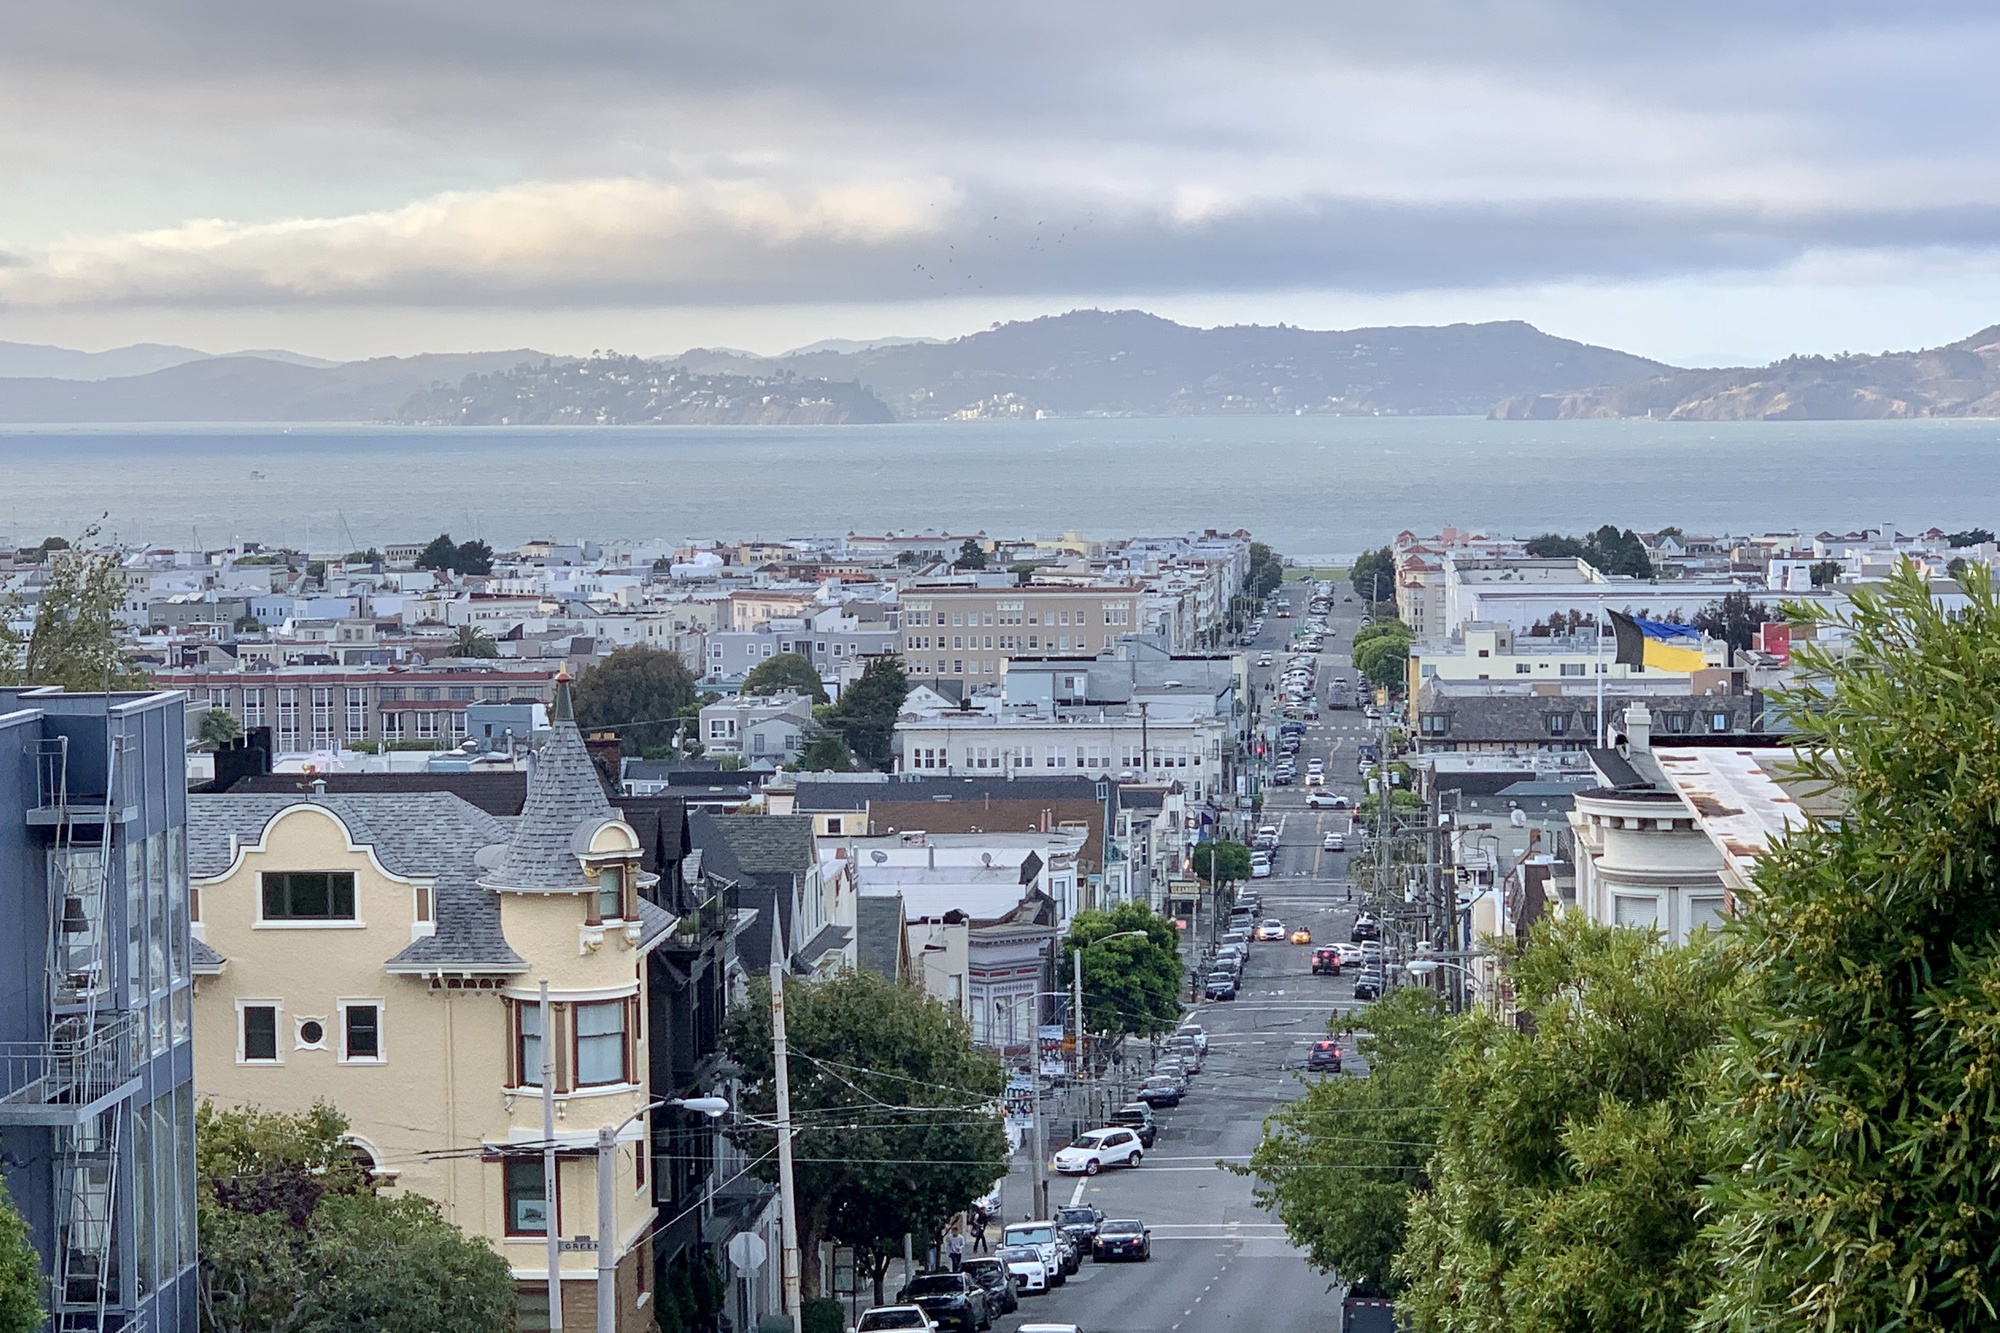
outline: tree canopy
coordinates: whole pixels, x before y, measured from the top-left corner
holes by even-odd
[[[873,1256],[877,1287],[890,1258],[900,1254],[904,1234],[932,1238],[1007,1171],[1007,1142],[995,1107],[1005,1082],[997,1056],[974,1045],[964,1016],[911,983],[890,981],[868,970],[850,970],[811,982],[791,981],[785,991],[799,1236],[807,1295],[820,1291],[816,1258],[821,1240],[836,1241]],[[743,1118],[729,1131],[765,1180],[776,1180],[775,1132],[763,1125],[775,1108],[768,983],[758,979],[747,1002],[731,1012],[726,1042],[730,1058],[744,1070]]]
[[[1958,548],[1996,542],[1996,537],[1992,530],[1976,527],[1949,534],[1947,540],[1951,547]]]
[[[442,1219],[434,1203],[417,1195],[383,1198],[350,1153],[344,1117],[322,1103],[299,1115],[244,1109],[223,1111],[204,1102],[196,1111],[196,1157],[202,1325],[215,1333],[335,1333],[364,1328],[389,1333],[430,1333],[443,1327],[473,1333],[509,1333],[515,1322],[515,1285],[506,1261],[481,1240],[470,1238]]]
[[[1192,851],[1193,870],[1198,876],[1213,883],[1239,882],[1250,878],[1251,860],[1249,848],[1240,842],[1211,840],[1196,843]]]
[[[1619,530],[1615,525],[1606,524],[1581,538],[1549,533],[1530,539],[1523,547],[1528,555],[1539,558],[1580,557],[1604,574],[1652,578],[1656,572],[1641,540],[1632,529]]]
[[[1411,1202],[1407,1243],[1397,1268],[1410,1287],[1405,1302],[1416,1326],[1445,1333],[1594,1328],[1673,1333],[1683,1329],[1713,1280],[1698,1217],[1700,1185],[1717,1163],[1705,1096],[1729,989],[1730,961],[1711,937],[1686,947],[1662,946],[1652,932],[1596,925],[1577,913],[1539,922],[1529,943],[1507,966],[1520,1022],[1480,1009],[1452,1022],[1448,1056],[1435,1083],[1438,1148],[1430,1164],[1431,1187]]]
[[[462,658],[493,659],[500,657],[498,646],[486,630],[478,626],[467,624],[458,627],[452,652],[454,656]]]
[[[963,541],[958,555],[952,563],[954,568],[961,570],[985,570],[989,564],[986,552],[976,539],[968,537]]]
[[[1712,637],[1726,642],[1738,650],[1750,649],[1761,624],[1783,618],[1766,603],[1753,600],[1746,591],[1733,591],[1697,611],[1690,620],[1691,625]]]
[[[761,661],[747,672],[741,686],[742,694],[763,696],[789,691],[805,695],[817,703],[827,703],[828,696],[817,671],[806,657],[797,653],[778,653]]]
[[[210,708],[203,712],[198,723],[198,739],[204,744],[214,747],[224,746],[238,739],[242,733],[242,728],[235,715],[223,708]]]
[[[424,547],[417,558],[416,567],[465,575],[485,575],[491,572],[494,552],[486,542],[477,539],[455,544],[447,532],[436,537]]]
[[[1064,944],[1063,977],[1071,977],[1072,956],[1081,951],[1085,1018],[1088,1031],[1151,1036],[1173,1029],[1180,1017],[1179,994],[1184,972],[1178,949],[1178,933],[1171,919],[1157,915],[1143,903],[1122,903],[1109,910],[1088,909],[1075,913]],[[1133,931],[1144,931],[1144,937],[1105,938]]]
[[[76,692],[134,689],[145,685],[146,676],[125,656],[120,612],[124,603],[122,564],[117,551],[86,546],[98,533],[93,526],[77,545],[46,549],[47,574],[26,636],[9,627],[25,615],[19,591],[0,601],[0,684],[54,685]]]
[[[1250,549],[1243,590],[1244,595],[1254,600],[1262,600],[1276,590],[1283,580],[1283,562],[1269,545],[1252,541]]]
[[[838,699],[826,713],[821,724],[838,735],[861,763],[887,772],[893,768],[894,757],[893,740],[897,717],[910,689],[900,657],[884,656],[868,660],[860,678],[844,687]]]
[[[1357,596],[1368,602],[1391,602],[1395,595],[1395,563],[1392,548],[1386,546],[1365,552],[1354,563],[1348,576]]]
[[[1410,1194],[1429,1186],[1429,1158],[1439,1130],[1433,1085],[1447,1050],[1446,1025],[1435,991],[1405,986],[1348,1018],[1362,1034],[1355,1046],[1370,1070],[1366,1077],[1330,1077],[1310,1082],[1304,1095],[1284,1106],[1266,1122],[1265,1136],[1242,1172],[1255,1178],[1258,1205],[1275,1212],[1313,1267],[1353,1284],[1361,1294],[1393,1292],[1402,1284],[1392,1265],[1402,1246]]]
[[[1407,624],[1394,617],[1382,616],[1371,620],[1357,630],[1350,648],[1350,656],[1358,672],[1370,683],[1382,688],[1401,689],[1405,683],[1408,655],[1412,634]]]
[[[845,772],[853,769],[854,755],[837,732],[815,725],[810,731],[807,743],[801,753],[798,766],[803,772]]]
[[[4,1184],[0,1182],[0,1333],[39,1333],[43,1326],[45,1312],[40,1300],[44,1288],[40,1257],[30,1242],[26,1223],[7,1195]]]
[[[583,672],[573,691],[578,725],[583,728],[616,728],[627,752],[637,753],[669,744],[695,704],[697,694],[695,678],[676,653],[643,645],[632,645],[614,650],[601,662]]]
[[[1837,618],[1806,605],[1785,608],[1791,622],[1835,621],[1852,635],[1840,660],[1808,641],[1794,655],[1813,685],[1780,695],[1800,745],[1796,783],[1842,793],[1842,816],[1794,831],[1761,860],[1739,938],[1749,985],[1748,1001],[1729,1030],[1719,1113],[1733,1166],[1710,1187],[1720,1284],[1705,1313],[1707,1328],[1778,1333],[1833,1328],[1977,1329],[1995,1325],[1995,1255],[2000,1253],[2000,1139],[1993,1136],[1994,1058],[2000,1034],[2000,899],[1993,886],[2000,855],[2000,612],[1987,566],[1971,565],[1961,580],[1965,605],[1946,610],[1908,564],[1881,585],[1859,585]]]

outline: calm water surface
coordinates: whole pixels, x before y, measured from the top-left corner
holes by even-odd
[[[1468,418],[1137,419],[832,427],[428,428],[349,426],[0,427],[0,538],[28,543],[105,518],[105,530],[132,541],[216,545],[237,537],[325,550],[424,538],[443,529],[509,546],[534,536],[761,537],[934,527],[1001,534],[1135,533],[1245,527],[1289,553],[1350,553],[1407,527],[1427,533],[1446,523],[1516,533],[1675,523],[1691,531],[1809,528],[2000,526],[2000,421],[1674,424],[1640,421],[1510,423]]]

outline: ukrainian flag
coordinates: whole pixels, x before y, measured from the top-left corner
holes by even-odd
[[[1615,661],[1622,664],[1675,672],[1693,672],[1706,666],[1702,634],[1692,627],[1643,619],[1616,611],[1608,611],[1614,630],[1616,645]]]

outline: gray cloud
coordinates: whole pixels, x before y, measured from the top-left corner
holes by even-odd
[[[1975,4],[1736,4],[1502,0],[1358,7],[1303,0],[968,3],[723,3],[354,0],[339,6],[84,1],[14,14],[0,53],[0,170],[46,203],[0,215],[0,303],[28,307],[380,305],[616,306],[930,300],[943,296],[1316,289],[1386,291],[1775,270],[1818,251],[1981,253],[2000,248],[2000,151],[1991,142],[2000,23]]]

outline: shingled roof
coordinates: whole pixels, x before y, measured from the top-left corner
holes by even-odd
[[[340,819],[353,842],[370,847],[377,860],[393,874],[434,879],[435,933],[412,943],[386,962],[391,970],[434,968],[519,972],[527,966],[504,939],[498,899],[478,884],[475,857],[482,848],[506,842],[507,824],[452,793],[416,791],[392,794],[189,794],[188,843],[190,874],[207,879],[229,871],[237,845],[260,843],[270,822],[288,808],[311,803]]]
[[[525,804],[506,842],[504,852],[481,879],[489,888],[542,891],[587,890],[591,887],[579,858],[579,833],[617,817],[606,796],[594,765],[572,715],[567,678],[559,674],[550,741],[534,759]]]

